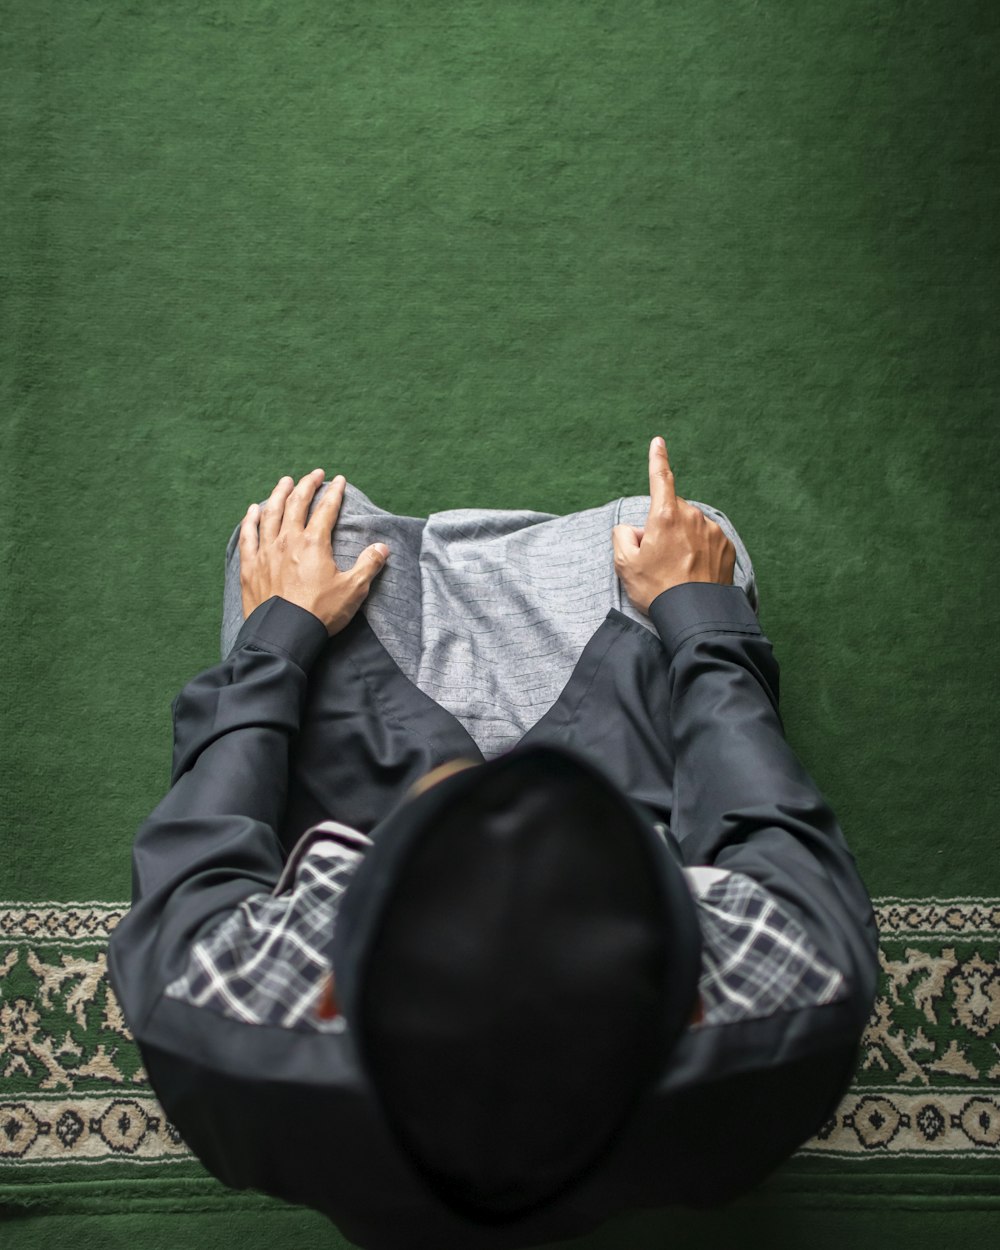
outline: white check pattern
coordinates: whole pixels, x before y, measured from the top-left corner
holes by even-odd
[[[706,1018],[695,1028],[721,1024],[805,1006],[827,1004],[846,993],[846,981],[842,974],[823,959],[802,928],[756,880],[737,872],[730,872],[710,885],[697,901],[703,937],[702,968],[699,983]]]
[[[187,968],[165,991],[167,996],[246,1022],[312,1032],[341,1032],[346,1026],[343,1017],[319,1018],[316,1009],[332,965],[332,940],[339,900],[364,851],[333,835],[313,842],[298,861],[290,889],[251,895],[194,942]],[[848,990],[843,975],[824,960],[800,926],[758,882],[738,872],[719,873],[700,894],[692,887],[703,935],[702,968],[699,983],[705,1014],[694,1030],[805,1006],[833,1002]]]

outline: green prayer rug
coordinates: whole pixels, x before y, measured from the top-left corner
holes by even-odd
[[[1000,891],[996,591],[1000,111],[995,107],[1000,9],[984,0],[952,5],[925,0],[634,0],[494,0],[214,0],[155,5],[36,0],[4,6],[0,32],[0,696],[0,1244],[22,1250],[65,1244],[238,1247],[349,1244],[318,1213],[220,1185],[193,1157],[157,1103],[106,977],[106,941],[130,903],[132,838],[170,783],[171,701],[191,677],[218,662],[225,543],[239,518],[285,474],[339,473],[398,517],[456,508],[532,509],[561,516],[648,490],[646,447],[664,434],[679,494],[724,510],[748,546],[761,592],[761,623],[779,659],[785,734],[836,813],[878,910],[881,982],[850,1090],[827,1124],[759,1188],[721,1212],[631,1211],[574,1244],[607,1247],[904,1247],[992,1244],[1000,1222]]]

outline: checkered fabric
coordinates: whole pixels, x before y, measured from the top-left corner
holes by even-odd
[[[343,1017],[322,1018],[316,1010],[332,966],[332,938],[339,899],[363,855],[358,842],[366,835],[355,834],[353,845],[335,835],[315,841],[299,861],[291,885],[282,892],[253,894],[197,938],[185,972],[165,989],[167,996],[246,1022],[310,1031],[338,1032],[346,1028]],[[758,882],[736,871],[721,874],[699,895],[692,886],[703,936],[702,968],[699,983],[705,1016],[691,1027],[697,1029],[810,1005],[830,1003],[847,991],[844,976],[823,959],[802,928]]]
[[[829,1004],[847,990],[844,976],[824,960],[801,927],[758,882],[742,873],[730,872],[710,885],[697,901],[703,938],[702,965],[699,983],[705,1015],[698,1027],[721,1024],[814,1004]]]

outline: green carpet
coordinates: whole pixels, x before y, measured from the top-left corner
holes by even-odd
[[[224,545],[242,513],[285,473],[341,472],[383,509],[409,516],[468,506],[567,513],[647,490],[646,446],[664,433],[680,493],[723,509],[748,545],[762,595],[761,621],[782,667],[782,711],[789,739],[837,813],[879,911],[883,978],[853,1087],[829,1124],[755,1193],[719,1213],[637,1212],[612,1221],[579,1246],[907,1246],[985,1243],[1000,1209],[1000,864],[997,852],[997,472],[1000,9],[986,0],[949,5],[920,0],[751,0],[325,3],[319,0],[85,4],[3,4],[0,25],[0,515],[3,717],[0,733],[0,1238],[5,1246],[239,1247],[348,1244],[316,1213],[220,1186],[193,1158],[157,1106],[106,978],[106,939],[131,898],[131,838],[169,786],[172,698],[193,675],[218,662]]]

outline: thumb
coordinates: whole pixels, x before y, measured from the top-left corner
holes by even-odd
[[[377,543],[366,548],[359,559],[358,564],[364,577],[370,580],[384,566],[390,550],[385,543]],[[363,559],[366,564],[360,564]]]

